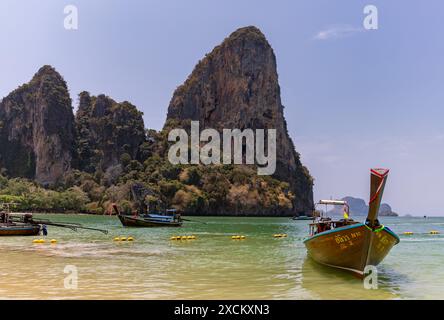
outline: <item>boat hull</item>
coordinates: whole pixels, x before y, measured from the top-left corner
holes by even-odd
[[[39,234],[40,230],[40,226],[36,225],[0,225],[0,236],[34,236]]]
[[[376,266],[382,261],[392,248],[395,245],[399,242],[398,236],[385,226],[375,231],[371,230],[363,224],[359,223],[323,232],[315,235],[309,238],[304,241],[309,255],[312,259],[321,264],[350,271],[360,276],[364,275],[365,266]]]
[[[118,215],[119,219],[121,222],[123,226],[130,227],[180,227],[182,224],[182,222],[174,222],[158,221],[147,219],[143,219],[135,217],[130,216]]]

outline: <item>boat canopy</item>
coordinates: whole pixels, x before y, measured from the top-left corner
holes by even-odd
[[[317,203],[319,204],[324,205],[347,205],[347,202],[342,200],[321,200]]]

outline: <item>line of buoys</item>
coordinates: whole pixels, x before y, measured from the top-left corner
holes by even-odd
[[[284,238],[288,236],[287,234],[274,234],[273,237],[276,238]]]
[[[434,230],[429,231],[431,232],[425,233],[417,233],[420,234],[427,234],[436,235],[440,234],[440,231]],[[402,233],[405,235],[413,235],[414,233],[415,232],[407,231]]]
[[[131,237],[115,237],[113,240],[113,241],[118,242],[123,242],[127,241],[131,242],[134,241],[134,238],[130,236]]]
[[[230,237],[232,238],[230,239],[235,240],[244,240],[247,238],[243,235],[234,235]]]
[[[187,235],[189,236],[183,235],[185,236],[173,236],[169,239],[172,240],[194,240],[198,238],[194,235]]]

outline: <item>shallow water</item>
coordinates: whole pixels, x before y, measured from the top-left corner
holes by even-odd
[[[400,235],[401,241],[390,253],[379,267],[379,288],[375,290],[365,290],[362,281],[347,273],[320,266],[306,257],[306,251],[302,241],[306,237],[308,221],[293,221],[287,218],[192,217],[207,224],[186,222],[183,228],[163,228],[137,229],[123,228],[116,217],[75,215],[40,215],[51,220],[81,223],[85,226],[108,229],[111,233],[107,235],[91,231],[80,231],[76,233],[66,229],[49,227],[49,235],[45,244],[32,244],[33,237],[0,237],[0,298],[15,299],[232,299],[444,299],[444,219],[444,218],[384,218],[382,222]],[[66,289],[64,285],[65,276],[64,270],[67,265],[76,266],[78,273],[78,289]],[[197,240],[170,241],[171,235],[187,235],[196,234]],[[134,236],[135,242],[113,242],[115,236]],[[245,235],[247,240],[230,240],[233,234]],[[275,233],[286,233],[289,237],[280,239],[272,238]],[[428,235],[429,230],[439,230],[443,235]],[[414,235],[404,236],[403,231],[414,231]],[[47,240],[58,239],[58,244],[53,245]]]

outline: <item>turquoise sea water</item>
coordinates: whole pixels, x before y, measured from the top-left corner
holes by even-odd
[[[51,299],[429,299],[444,299],[444,218],[381,218],[383,223],[399,234],[401,241],[390,253],[378,268],[379,278],[377,291],[364,289],[362,281],[347,273],[320,266],[308,258],[302,241],[307,235],[309,221],[296,221],[286,218],[194,217],[190,219],[207,223],[187,223],[181,228],[166,228],[132,229],[122,227],[116,217],[75,215],[41,215],[52,220],[81,223],[86,226],[109,229],[110,235],[89,231],[74,232],[49,226],[49,235],[45,244],[32,244],[33,237],[0,238],[0,298]],[[78,289],[65,289],[64,282],[67,275],[63,272],[67,265],[76,266],[78,274]],[[197,235],[197,240],[170,241],[172,235]],[[134,236],[135,242],[113,242],[115,236]],[[272,238],[275,233],[286,233],[289,237],[280,239]],[[231,235],[246,235],[246,240],[232,240]],[[432,230],[441,231],[440,235],[427,234]],[[55,245],[48,244],[52,238],[59,240]],[[413,231],[414,235],[402,235],[406,231]]]

